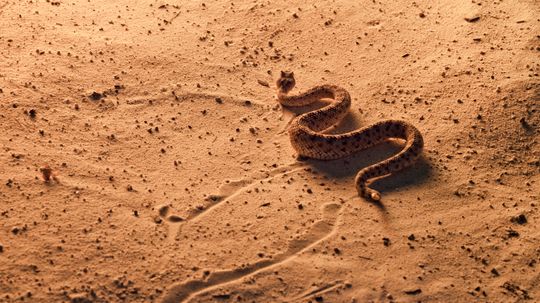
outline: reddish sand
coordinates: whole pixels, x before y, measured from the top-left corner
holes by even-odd
[[[0,131],[0,302],[495,302],[540,302],[540,18],[540,6],[536,0],[510,1],[301,1],[178,1],[178,5],[164,1],[1,0],[0,5]],[[384,144],[338,161],[297,160],[287,134],[287,122],[307,109],[284,109],[276,102],[274,82],[282,69],[295,71],[298,92],[326,82],[347,88],[353,98],[351,114],[335,132],[349,131],[388,118],[407,120],[419,128],[425,139],[424,155],[414,166],[374,183],[383,196],[380,205],[358,198],[353,179],[358,170],[398,152],[401,142]]]

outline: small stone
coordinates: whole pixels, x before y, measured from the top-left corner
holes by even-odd
[[[70,300],[71,303],[88,303],[93,302],[87,295],[86,293],[74,293],[76,294],[71,294],[68,296]]]
[[[258,79],[257,81],[258,83],[259,84],[266,87],[269,87],[269,83],[266,81]]]
[[[103,95],[100,93],[94,91],[93,93],[89,95],[89,98],[92,100],[97,101],[103,98]]]
[[[170,223],[171,222],[175,223],[183,221],[185,220],[179,216],[175,215],[172,215],[167,218],[167,219]]]
[[[511,218],[511,222],[522,225],[527,223],[527,219],[525,215],[523,214],[521,214],[517,216]]]
[[[383,241],[384,246],[387,246],[387,248],[390,244],[390,239],[385,237],[384,236]]]
[[[220,104],[224,103],[223,102],[222,98],[218,97],[215,98],[216,103]]]
[[[37,114],[37,111],[34,109],[32,109],[28,111],[28,114],[31,119],[35,119]]]
[[[412,234],[408,236],[408,240],[413,241],[415,240],[415,238],[414,234]]]
[[[2,244],[0,244],[0,252],[1,254],[4,250],[4,248]]]
[[[476,15],[471,15],[473,16],[464,17],[465,21],[472,23],[476,22],[480,20],[480,16]]]
[[[507,236],[508,238],[519,237],[520,234],[517,231],[510,229],[508,230],[507,231]]]
[[[491,271],[491,273],[495,276],[499,276],[500,275],[497,269],[495,268],[494,267]]]
[[[161,217],[166,217],[169,211],[169,206],[167,205],[162,205],[158,207],[158,212]]]
[[[532,128],[530,124],[528,122],[523,116],[520,120],[520,123],[522,127],[526,130],[531,130]]]
[[[419,289],[409,290],[403,291],[406,293],[404,294],[412,295],[416,295],[421,293],[422,291],[422,290],[418,288]]]
[[[205,199],[208,201],[217,202],[222,201],[225,197],[221,195],[212,194],[210,195]]]

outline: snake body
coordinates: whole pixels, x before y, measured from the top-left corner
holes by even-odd
[[[288,129],[291,143],[299,156],[322,160],[329,160],[341,158],[378,144],[392,138],[402,139],[406,142],[404,148],[398,153],[387,159],[367,167],[358,172],[355,179],[355,184],[359,195],[372,200],[377,201],[381,199],[380,193],[369,187],[370,180],[376,178],[393,173],[411,165],[417,160],[423,150],[423,139],[419,130],[408,122],[397,120],[385,120],[344,134],[326,134],[324,131],[340,122],[345,116],[351,107],[351,99],[349,93],[343,88],[333,85],[322,85],[314,87],[302,93],[294,95],[287,94],[295,85],[294,73],[290,72],[281,72],[281,76],[276,82],[278,90],[278,102],[284,106],[295,107],[308,105],[324,98],[333,99],[333,102],[320,109],[305,113],[293,119]]]

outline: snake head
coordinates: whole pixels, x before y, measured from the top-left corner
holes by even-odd
[[[286,93],[293,89],[295,85],[294,73],[290,71],[281,71],[280,78],[276,81],[276,85],[280,92],[285,93]]]

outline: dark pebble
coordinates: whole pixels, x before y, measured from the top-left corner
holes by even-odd
[[[527,223],[527,219],[525,215],[524,214],[520,214],[519,216],[512,217],[511,222],[522,225]]]
[[[404,294],[412,295],[416,295],[421,293],[423,291],[420,289],[416,289],[412,290],[408,290],[404,291],[406,293]]]
[[[476,22],[480,20],[480,16],[475,16],[471,17],[465,17],[464,19],[468,22],[472,23]]]
[[[28,111],[28,114],[30,118],[35,119],[36,117],[37,111],[34,109],[32,109]]]
[[[179,222],[184,221],[184,219],[176,215],[171,215],[166,219],[170,222],[176,223]]]
[[[520,234],[517,231],[510,229],[506,232],[508,232],[508,238],[517,237],[519,237]]]
[[[97,92],[92,92],[94,93],[90,94],[89,98],[92,100],[97,101],[103,98],[103,95],[102,94]]]
[[[529,124],[525,118],[521,118],[520,121],[521,126],[526,130],[531,130],[532,128],[530,124]]]

